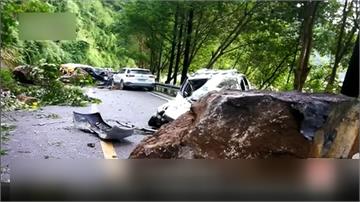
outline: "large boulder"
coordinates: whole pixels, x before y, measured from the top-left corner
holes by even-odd
[[[341,95],[311,94],[292,92],[281,93],[254,91],[245,92],[225,90],[220,92],[212,92],[193,104],[190,111],[184,114],[173,122],[163,126],[152,136],[142,141],[130,154],[130,158],[175,158],[192,159],[196,158],[211,159],[252,159],[285,158],[330,157],[345,158],[359,151],[354,145],[354,137],[358,136],[359,126],[358,122],[359,112],[359,104],[358,100]],[[343,142],[337,145],[347,144],[347,150],[340,155],[329,155],[333,142]],[[336,128],[347,121],[351,121],[351,127],[346,127],[339,130]],[[354,136],[344,141],[343,134]],[[345,116],[349,117],[344,121]]]

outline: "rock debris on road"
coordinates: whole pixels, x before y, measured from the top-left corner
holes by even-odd
[[[86,89],[92,96],[103,100],[99,105],[90,105],[86,107],[54,106],[47,106],[34,111],[18,111],[8,112],[2,116],[2,121],[17,126],[14,130],[10,132],[9,140],[1,144],[2,148],[7,149],[7,154],[1,157],[1,167],[8,167],[9,163],[16,159],[100,159],[104,159],[104,155],[100,143],[100,139],[93,134],[83,132],[74,128],[72,119],[74,111],[82,113],[91,113],[95,109],[100,112],[104,120],[112,125],[116,123],[110,120],[116,120],[130,123],[138,127],[147,127],[147,121],[160,105],[166,102],[165,100],[143,91],[112,90],[91,88],[92,89]],[[113,142],[114,148],[119,159],[126,159],[135,146],[146,136],[134,133],[133,135],[120,142]],[[6,174],[2,173],[2,182],[4,179]]]

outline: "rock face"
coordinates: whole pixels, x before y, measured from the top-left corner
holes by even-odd
[[[172,122],[161,127],[153,136],[146,139],[134,149],[129,158],[173,158],[192,159],[196,158],[205,159],[257,159],[280,158],[305,158],[312,157],[314,139],[322,139],[321,146],[331,145],[334,140],[334,135],[325,134],[323,138],[314,138],[316,133],[327,125],[328,115],[339,106],[352,106],[359,103],[354,99],[339,95],[312,94],[294,93],[296,92],[281,93],[253,91],[244,92],[227,90],[219,92],[212,92],[207,95],[192,105],[191,110]],[[359,115],[358,111],[354,113]]]
[[[360,122],[359,118],[360,112],[360,105],[359,101],[355,100],[351,102],[346,102],[340,103],[331,111],[327,120],[323,127],[316,131],[314,140],[314,146],[311,153],[312,157],[342,158],[348,158],[352,157],[355,153],[359,152],[359,132]]]

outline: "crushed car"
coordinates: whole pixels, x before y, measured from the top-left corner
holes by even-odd
[[[157,112],[148,120],[148,125],[155,128],[158,128],[164,124],[172,121],[176,119],[181,115],[186,112],[190,110],[191,104],[199,99],[211,91],[219,91],[222,89],[235,89],[245,91],[251,89],[251,85],[245,75],[239,73],[235,70],[213,70],[201,69],[192,75],[184,82],[179,91],[174,99],[158,107]]]
[[[101,86],[107,86],[111,85],[112,81],[112,76],[113,76],[112,72],[108,70],[108,68],[93,67],[88,65],[80,64],[68,63],[66,64],[61,64],[60,66],[60,70],[63,75],[60,78],[61,81],[66,82],[70,82],[71,78],[73,78],[79,75],[89,75]]]

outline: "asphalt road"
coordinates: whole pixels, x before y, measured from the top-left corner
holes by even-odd
[[[105,148],[98,137],[92,134],[83,132],[73,127],[72,116],[73,111],[84,113],[89,113],[98,110],[105,121],[111,124],[115,124],[115,120],[125,122],[129,122],[139,127],[147,127],[147,122],[151,115],[156,111],[157,107],[166,102],[166,98],[155,95],[150,92],[139,91],[98,89],[95,88],[91,89],[84,89],[92,96],[101,99],[101,103],[97,105],[90,105],[86,107],[48,106],[42,108],[34,111],[16,111],[4,113],[1,122],[17,126],[14,130],[10,132],[10,140],[1,144],[3,149],[8,149],[7,155],[1,157],[2,181],[7,180],[9,172],[9,166],[10,162],[16,159],[99,159],[104,159],[106,153],[109,148]],[[126,159],[137,144],[146,136],[139,133],[136,133],[122,142],[116,142],[107,143],[105,147],[109,147],[113,149],[118,159]],[[88,146],[89,143],[94,145],[94,147]]]

